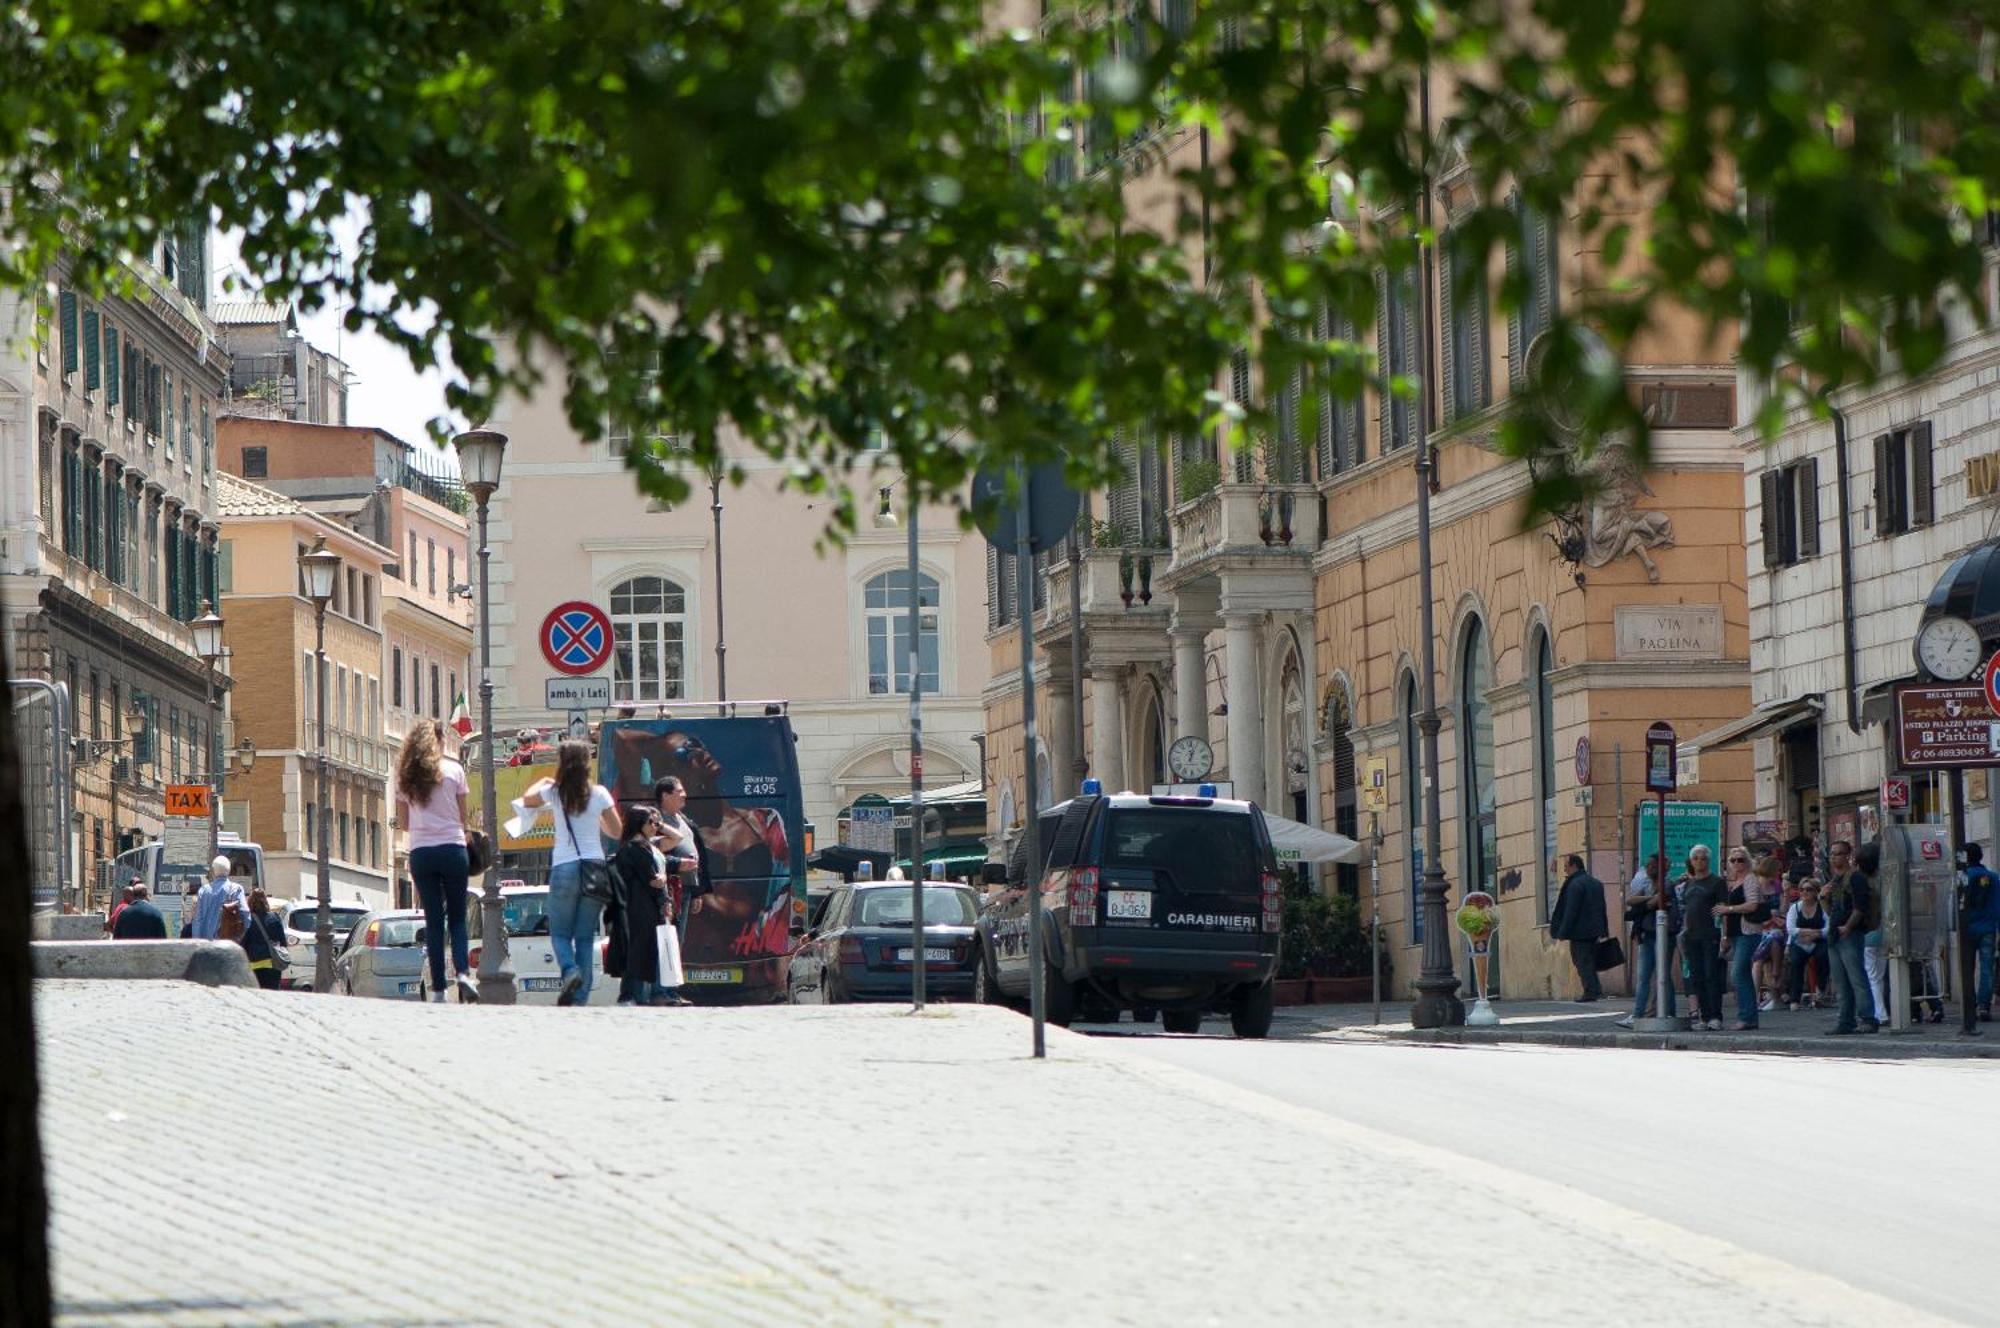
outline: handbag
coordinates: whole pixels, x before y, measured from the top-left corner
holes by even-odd
[[[656,928],[656,942],[658,950],[659,986],[667,988],[677,988],[685,984],[685,975],[682,965],[677,929],[670,923],[663,923]]]
[[[612,903],[615,898],[609,864],[601,858],[593,859],[583,857],[575,836],[570,816],[558,798],[555,809],[558,818],[564,826],[578,856],[576,862],[579,872],[581,893],[585,897],[601,903]]]
[[[264,935],[273,972],[282,973],[291,966],[291,959],[282,939],[282,925],[279,932],[280,939],[273,939],[268,926],[263,925],[270,915],[266,914],[256,920]]]
[[[1599,973],[1625,964],[1625,953],[1621,943],[1617,938],[1608,937],[1600,940],[1596,943],[1594,959],[1595,968]]]
[[[472,829],[467,832],[465,844],[468,861],[468,875],[474,877],[483,876],[492,864],[494,858],[491,838],[482,830]]]

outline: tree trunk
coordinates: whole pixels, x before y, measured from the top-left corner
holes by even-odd
[[[0,708],[0,1068],[0,1148],[0,1283],[0,1323],[45,1328],[53,1321],[47,1240],[47,1205],[38,1128],[38,1079],[29,946],[29,919],[32,873],[21,794],[21,771],[14,736],[11,694]],[[0,677],[7,674],[4,642],[0,642]]]

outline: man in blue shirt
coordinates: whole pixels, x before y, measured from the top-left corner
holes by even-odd
[[[1977,958],[1978,970],[1976,1003],[1980,1021],[1990,1021],[1994,979],[1996,935],[2000,935],[2000,876],[1983,864],[1983,847],[1977,843],[1968,843],[1963,849],[1966,865],[1964,871],[1967,924]]]
[[[192,936],[197,939],[218,939],[221,934],[222,915],[226,906],[239,911],[246,927],[249,919],[247,901],[242,887],[230,878],[231,862],[227,856],[217,855],[210,864],[210,879],[201,889],[196,897]],[[243,931],[239,927],[235,932],[239,937]]]

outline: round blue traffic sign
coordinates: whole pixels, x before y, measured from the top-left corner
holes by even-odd
[[[612,653],[612,631],[610,622],[603,610],[587,602],[575,601],[559,605],[545,618],[541,631],[541,644],[545,657],[555,669],[567,675],[580,676],[591,674],[602,668]]]

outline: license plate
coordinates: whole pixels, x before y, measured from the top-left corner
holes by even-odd
[[[560,991],[561,981],[560,977],[543,977],[541,978],[526,978],[521,980],[522,990],[531,991]]]
[[[690,984],[740,984],[743,980],[743,972],[741,968],[729,967],[727,968],[687,968],[684,973],[685,981]]]
[[[926,962],[949,962],[953,958],[951,949],[926,947],[924,953]],[[913,962],[913,949],[904,947],[896,952],[896,959],[901,962]]]
[[[1153,895],[1150,891],[1132,890],[1112,890],[1107,892],[1106,915],[1107,919],[1148,920],[1151,916]]]
[[[420,981],[407,981],[398,983],[398,992],[402,995],[409,995],[418,994],[420,987]]]

